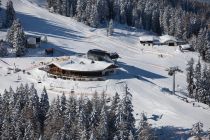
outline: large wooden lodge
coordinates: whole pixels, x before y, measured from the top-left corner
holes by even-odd
[[[106,79],[104,77],[116,72],[118,66],[112,63],[109,63],[101,61],[95,61],[84,58],[73,58],[75,59],[71,59],[65,62],[59,63],[52,63],[47,66],[47,72],[50,77],[66,79],[81,80],[85,81],[88,80],[102,80]]]

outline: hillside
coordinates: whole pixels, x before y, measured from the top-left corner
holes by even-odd
[[[138,37],[149,33],[147,32],[121,25],[117,25],[114,30],[114,35],[109,37],[106,36],[106,29],[101,28],[97,29],[89,27],[68,17],[64,17],[50,12],[44,8],[42,0],[18,0],[12,0],[18,17],[21,21],[26,32],[27,33],[38,35],[47,35],[49,43],[43,47],[52,47],[56,48],[62,52],[62,55],[71,55],[79,53],[85,53],[90,49],[101,49],[119,53],[120,57],[119,62],[120,69],[117,74],[109,77],[107,81],[91,82],[70,81],[50,79],[46,77],[46,73],[40,71],[34,63],[38,65],[41,62],[47,62],[51,60],[51,57],[47,57],[39,56],[39,49],[32,55],[20,58],[0,58],[0,82],[0,92],[3,93],[5,88],[9,88],[10,84],[14,87],[18,86],[21,83],[35,83],[35,86],[41,91],[44,86],[47,88],[51,100],[58,95],[60,95],[64,92],[70,91],[74,89],[75,93],[90,93],[94,91],[100,92],[105,91],[109,96],[114,95],[117,91],[120,95],[123,91],[124,83],[127,83],[131,93],[132,93],[135,112],[136,113],[146,112],[151,119],[149,120],[153,125],[155,127],[168,126],[175,131],[187,130],[191,128],[193,123],[200,122],[204,123],[204,129],[207,130],[210,126],[210,108],[205,105],[189,99],[189,104],[180,99],[185,98],[187,90],[186,89],[186,72],[185,72],[187,61],[193,57],[197,63],[198,58],[198,54],[193,52],[185,52],[183,53],[177,50],[177,48],[163,46],[147,47],[140,45]],[[172,89],[172,77],[168,75],[167,68],[172,66],[179,66],[185,73],[177,73],[176,78],[177,95],[171,95],[166,91]],[[26,76],[23,73],[7,75],[7,68],[14,65],[14,62],[19,68],[29,70],[31,74]],[[41,84],[37,82],[37,74],[41,77],[45,77]],[[20,82],[16,80],[19,74],[22,78]],[[0,31],[0,36],[5,35],[5,31]],[[4,8],[7,0],[2,0]]]

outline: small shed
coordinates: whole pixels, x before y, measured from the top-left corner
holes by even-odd
[[[41,36],[27,35],[26,36],[26,40],[28,49],[29,48],[35,48],[40,47],[41,43]]]
[[[154,36],[152,36],[146,35],[148,36],[143,36],[139,37],[139,39],[140,43],[144,46],[153,46],[154,44],[154,40],[155,42]]]
[[[52,48],[49,48],[45,49],[45,54],[48,55],[53,55],[54,51],[54,49]]]
[[[161,45],[173,46],[177,46],[177,44],[178,40],[173,36],[167,35],[162,35],[164,36],[160,36],[159,39]]]
[[[179,49],[183,51],[184,50],[191,51],[195,51],[193,47],[191,47],[193,46],[189,44],[185,44],[183,45],[179,45]]]

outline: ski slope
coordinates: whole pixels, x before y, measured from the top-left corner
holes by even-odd
[[[107,51],[116,52],[122,57],[119,60],[119,65],[121,68],[117,74],[109,77],[107,81],[94,82],[70,81],[50,79],[46,77],[46,73],[39,70],[40,62],[50,62],[53,58],[49,57],[35,56],[37,55],[19,58],[0,58],[0,92],[3,93],[4,89],[9,87],[11,85],[15,87],[22,83],[35,83],[35,86],[41,91],[45,85],[47,87],[50,99],[62,94],[63,92],[67,94],[72,90],[79,94],[84,93],[88,94],[95,91],[99,92],[106,91],[108,96],[114,95],[117,92],[122,95],[124,84],[127,83],[132,94],[135,111],[137,113],[146,112],[149,118],[149,120],[155,127],[162,126],[170,126],[173,128],[180,128],[187,129],[191,128],[193,124],[199,121],[204,123],[204,129],[207,130],[210,126],[210,110],[206,105],[195,102],[195,108],[193,104],[194,101],[189,99],[190,103],[187,103],[181,99],[186,93],[186,78],[185,73],[177,73],[176,78],[177,95],[172,95],[164,91],[172,89],[172,77],[168,76],[166,69],[172,66],[179,66],[184,72],[188,60],[193,57],[197,63],[198,57],[197,53],[188,52],[182,53],[176,50],[178,48],[163,46],[147,47],[139,45],[138,36],[148,33],[123,26],[118,25],[115,29],[114,35],[110,37],[106,37],[106,29],[95,29],[78,22],[71,18],[65,17],[49,12],[44,7],[43,0],[12,0],[18,17],[21,21],[26,32],[31,34],[42,35],[47,35],[50,46],[58,48],[66,55],[73,55],[77,53],[85,53],[90,49],[102,49]],[[30,71],[30,75],[20,73],[16,73],[8,75],[7,70],[8,66],[13,68],[14,64],[19,67]],[[38,76],[42,78],[42,83],[37,83]],[[2,0],[3,5],[4,7],[7,0]],[[6,33],[4,31],[0,31],[0,36]],[[21,81],[17,80],[17,76],[21,76]],[[136,115],[137,119],[140,116]]]

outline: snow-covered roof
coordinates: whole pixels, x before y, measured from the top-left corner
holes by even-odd
[[[184,44],[186,45],[181,45],[181,48],[184,49],[190,49],[192,46],[189,44]]]
[[[31,45],[36,45],[37,41],[36,43],[36,38],[32,37],[28,37],[27,39],[27,43]]]
[[[96,71],[101,71],[113,65],[114,64],[102,61],[94,61],[94,64],[92,60],[86,58],[73,56],[70,58],[70,60],[63,62],[59,63],[55,62],[51,63],[64,70],[79,71],[83,72]]]
[[[177,39],[173,36],[168,35],[164,35],[159,37],[159,41],[162,43],[164,43],[168,41],[172,41],[177,42]]]
[[[139,39],[141,41],[154,41],[154,36],[148,35],[144,35],[146,36],[140,36]]]

